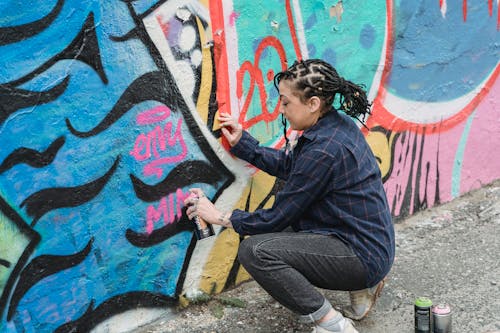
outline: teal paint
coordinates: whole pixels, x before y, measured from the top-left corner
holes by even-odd
[[[466,145],[469,134],[475,114],[474,111],[468,118],[464,128],[455,157],[453,169],[452,174],[452,181],[451,194],[452,198],[458,197],[460,194],[461,175],[463,158]]]

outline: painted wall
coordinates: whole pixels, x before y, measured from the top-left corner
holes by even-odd
[[[202,293],[215,293],[248,278],[234,259],[240,239],[232,230],[216,229],[218,236],[198,243],[193,236],[193,226],[183,214],[182,202],[190,187],[202,187],[221,209],[269,207],[282,184],[229,155],[215,120],[218,108],[232,112],[262,144],[278,148],[283,146],[283,128],[277,112],[278,98],[272,84],[273,75],[296,59],[322,58],[332,63],[345,78],[365,85],[374,104],[365,135],[379,161],[395,221],[468,192],[500,178],[500,66],[500,1],[393,0],[378,1],[222,0],[116,1],[78,0],[10,1],[0,4],[0,332],[83,332],[119,322],[128,328],[179,304],[184,305]]]

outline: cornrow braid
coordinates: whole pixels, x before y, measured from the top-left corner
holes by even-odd
[[[312,97],[316,96],[323,100],[327,106],[332,106],[337,96],[339,97],[340,110],[357,120],[366,127],[364,123],[366,117],[370,112],[371,104],[368,100],[364,85],[358,85],[341,77],[333,66],[326,62],[320,59],[309,59],[301,61],[295,61],[294,64],[284,71],[277,73],[274,78],[274,84],[277,90],[280,82],[283,80],[290,81],[303,102]],[[327,108],[325,112],[331,109]]]

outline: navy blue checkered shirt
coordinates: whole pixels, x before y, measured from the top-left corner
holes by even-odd
[[[381,174],[375,158],[362,133],[352,119],[341,113],[333,110],[324,116],[313,126],[302,133],[292,151],[288,153],[282,150],[259,146],[259,142],[244,130],[241,140],[230,150],[233,154],[271,175],[286,180],[283,189],[277,193],[272,207],[268,209],[259,209],[253,212],[234,210],[231,216],[231,221],[235,231],[242,235],[249,235],[281,231],[290,226],[296,232],[308,232],[329,235],[335,235],[350,245],[364,265],[368,273],[367,287],[373,286],[386,276],[392,266],[395,251],[394,230],[391,216],[381,178]]]

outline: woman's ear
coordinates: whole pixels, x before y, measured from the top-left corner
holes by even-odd
[[[314,96],[310,98],[308,102],[309,110],[311,113],[315,112],[319,112],[321,109],[321,100],[319,97],[315,96]]]

